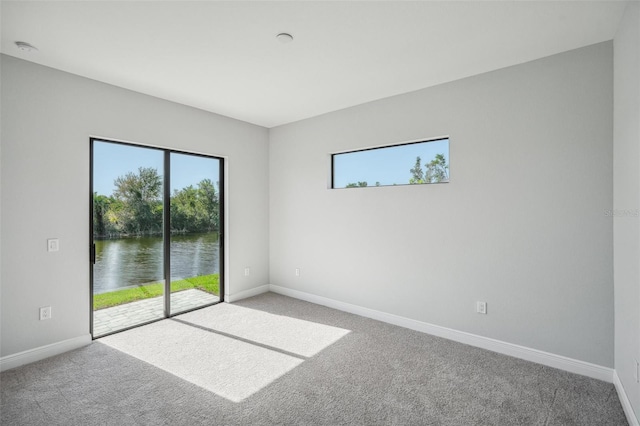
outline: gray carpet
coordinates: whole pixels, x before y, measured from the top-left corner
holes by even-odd
[[[0,416],[2,425],[416,425],[627,425],[617,394],[611,384],[565,372],[275,294],[269,293],[228,305],[215,306],[99,340],[86,347],[0,374],[1,401]]]

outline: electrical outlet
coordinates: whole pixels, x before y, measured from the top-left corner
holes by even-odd
[[[487,314],[487,303],[482,301],[477,301],[476,308],[476,312],[480,314]]]
[[[248,267],[247,266],[244,270],[244,276],[249,276],[250,274],[250,268]]]
[[[47,320],[52,318],[52,309],[49,305],[48,307],[43,307],[39,308],[39,318],[42,322],[42,320]]]
[[[295,276],[300,276],[300,268],[296,268],[295,271]]]

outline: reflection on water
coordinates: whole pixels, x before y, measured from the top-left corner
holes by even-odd
[[[96,240],[96,262],[94,266],[94,295],[117,289],[163,280],[163,237],[137,237],[112,240]],[[205,234],[171,235],[171,274],[172,280],[177,280],[182,278],[219,273],[219,240],[217,232]]]

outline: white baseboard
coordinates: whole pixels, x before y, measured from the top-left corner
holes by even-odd
[[[615,387],[621,403],[628,422],[630,426],[640,426],[638,419],[635,414],[629,399],[616,371],[614,371],[613,376],[613,383]]]
[[[91,343],[92,339],[90,334],[80,336],[62,341],[28,350],[0,358],[0,371],[4,371],[37,361],[75,349],[85,346]]]
[[[455,341],[533,362],[612,383],[613,379],[613,369],[582,361],[514,344],[465,332],[436,325],[339,301],[271,284],[270,290],[276,293],[366,317]]]
[[[236,301],[268,292],[270,290],[270,286],[267,284],[258,287],[246,290],[231,294],[225,294],[225,302],[231,303]]]

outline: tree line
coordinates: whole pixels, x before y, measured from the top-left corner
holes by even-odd
[[[163,234],[163,181],[155,168],[140,167],[137,173],[130,172],[113,180],[115,188],[111,196],[94,193],[93,202],[93,231],[95,237],[120,237]],[[182,233],[207,232],[216,232],[220,230],[219,199],[215,184],[209,179],[203,179],[195,187],[191,185],[173,192],[170,201],[170,224],[171,232]]]
[[[431,162],[424,164],[424,171],[422,165],[422,161],[420,156],[416,157],[416,161],[413,168],[409,169],[410,175],[408,183],[411,184],[437,183],[442,182],[447,182],[449,178],[448,172],[449,166],[446,161],[444,154],[437,154]],[[348,183],[345,188],[368,187],[368,182],[363,181],[352,183]],[[374,186],[381,186],[380,182],[376,182]]]

